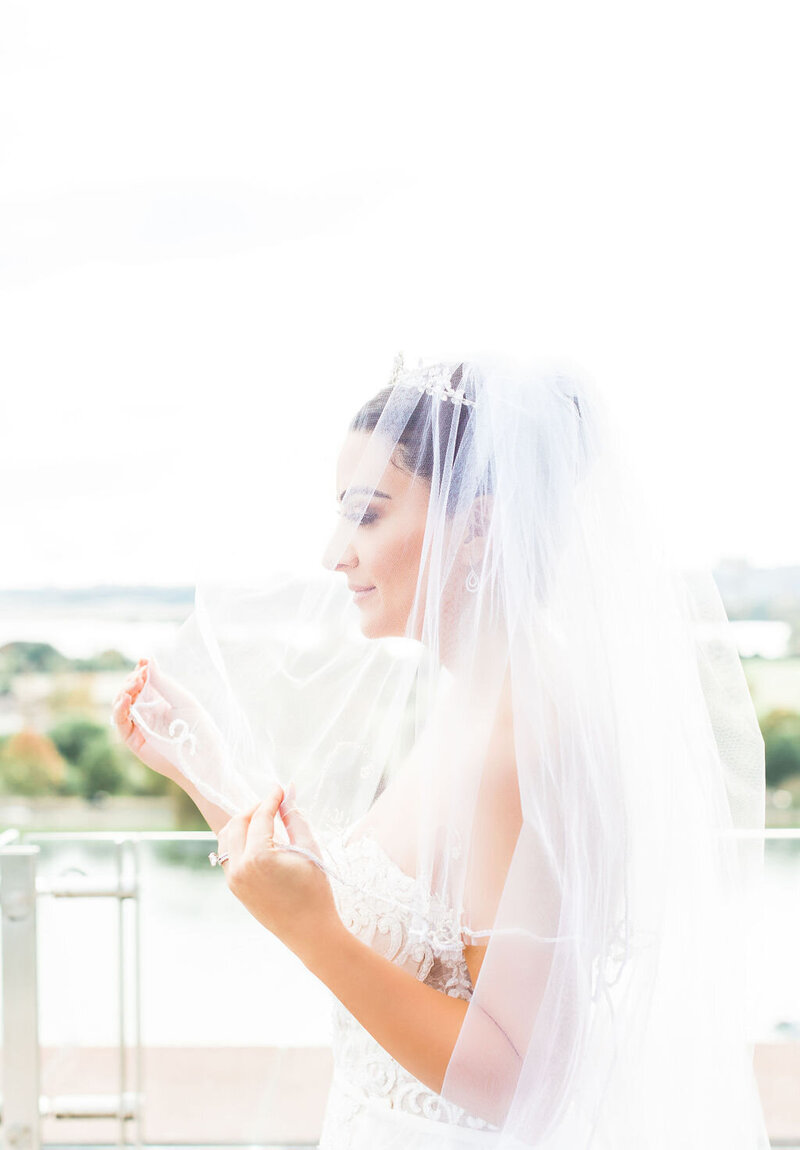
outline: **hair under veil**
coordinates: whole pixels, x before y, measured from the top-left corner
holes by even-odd
[[[441,1146],[462,1146],[459,1131],[499,1147],[547,1147],[551,1150],[744,1150],[767,1146],[747,1035],[747,894],[758,881],[762,846],[734,832],[763,828],[763,744],[723,607],[709,572],[685,576],[670,565],[594,385],[583,379],[489,354],[458,362],[397,365],[392,381],[341,428],[358,448],[318,580],[278,574],[267,587],[198,587],[194,612],[171,645],[158,652],[134,712],[136,723],[203,794],[233,814],[258,801],[269,781],[294,782],[343,915],[375,894],[353,858],[354,844],[378,856],[413,900],[414,922],[393,951],[416,972],[471,946],[483,947],[482,963],[440,1092],[422,1112],[441,1121]],[[382,476],[401,468],[427,500],[418,574],[404,635],[372,635],[343,578],[354,541],[382,511]],[[397,1145],[428,1147],[398,1125]]]

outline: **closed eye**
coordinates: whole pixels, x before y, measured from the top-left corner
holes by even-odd
[[[358,524],[369,525],[379,518],[378,513],[367,509],[362,511],[356,510],[347,510],[340,508],[338,513],[349,521]]]

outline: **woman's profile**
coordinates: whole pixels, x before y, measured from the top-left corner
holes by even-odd
[[[758,873],[759,855],[737,845],[736,830],[763,827],[763,745],[724,614],[711,580],[679,576],[662,553],[595,386],[558,369],[480,354],[460,361],[396,364],[391,380],[346,421],[334,482],[339,519],[314,580],[281,573],[261,588],[199,587],[195,611],[171,648],[141,662],[114,702],[114,720],[123,740],[148,766],[175,779],[193,798],[219,841],[211,857],[250,914],[287,945],[334,994],[334,1072],[320,1150],[486,1148],[751,1150],[768,1146],[747,1048],[742,895]]]

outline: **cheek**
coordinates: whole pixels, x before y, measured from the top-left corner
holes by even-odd
[[[424,535],[420,532],[415,531],[408,534],[399,548],[396,559],[396,566],[398,581],[402,583],[406,595],[413,596],[416,590],[419,574]]]
[[[383,546],[374,548],[372,570],[388,593],[405,596],[413,595],[416,585],[423,537],[421,533],[407,530],[399,531],[392,532],[391,537],[384,539]]]
[[[375,557],[375,572],[382,584],[388,591],[402,583],[406,566],[405,553],[405,541],[395,536],[391,540],[387,540],[385,545]]]
[[[374,530],[364,531],[358,547],[359,562],[363,569],[363,574],[378,585],[384,602],[391,601],[406,608],[415,595],[425,532],[425,516],[420,514],[415,506],[399,514],[399,508],[376,524]]]

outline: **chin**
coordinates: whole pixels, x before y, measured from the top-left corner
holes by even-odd
[[[385,630],[382,624],[386,621],[381,618],[380,612],[376,612],[370,613],[362,608],[360,611],[360,629],[363,635],[368,638],[377,638],[381,637],[385,634]]]
[[[406,637],[406,626],[377,615],[371,618],[364,614],[361,619],[360,628],[365,637],[372,639],[391,637]]]

